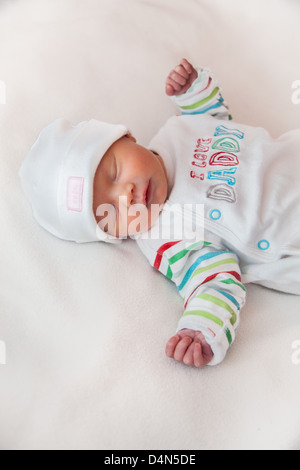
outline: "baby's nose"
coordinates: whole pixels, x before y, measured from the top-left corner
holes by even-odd
[[[127,184],[123,191],[121,196],[122,200],[122,202],[128,209],[134,202],[134,184],[130,183],[131,184]]]

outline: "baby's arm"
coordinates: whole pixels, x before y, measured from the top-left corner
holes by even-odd
[[[235,334],[239,321],[240,311],[244,305],[246,292],[241,280],[241,274],[237,257],[234,253],[216,247],[206,242],[198,242],[186,247],[186,243],[180,242],[165,250],[159,269],[163,273],[176,284],[180,294],[184,299],[184,313],[179,323],[176,334],[168,342],[166,348],[166,355],[180,362],[199,367],[207,365],[216,365],[223,361],[230,346],[235,338]]]
[[[227,106],[221,94],[221,88],[215,75],[209,69],[196,69],[184,58],[179,65],[171,71],[166,81],[166,93],[175,103],[183,115],[187,115],[208,114],[219,119],[231,120],[232,119]]]

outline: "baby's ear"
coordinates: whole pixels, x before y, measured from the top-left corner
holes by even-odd
[[[125,136],[131,140],[136,143],[137,141],[130,133]]]

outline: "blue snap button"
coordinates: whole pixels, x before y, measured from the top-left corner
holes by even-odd
[[[270,246],[270,244],[268,240],[261,240],[258,244],[258,248],[263,251],[268,250]]]
[[[214,209],[210,211],[209,216],[212,220],[216,221],[220,219],[222,215],[220,211],[216,209]]]

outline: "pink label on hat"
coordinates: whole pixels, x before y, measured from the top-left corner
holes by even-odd
[[[68,181],[67,192],[67,207],[69,211],[71,211],[82,212],[83,206],[83,194],[84,182],[84,178],[80,177],[70,177]]]

